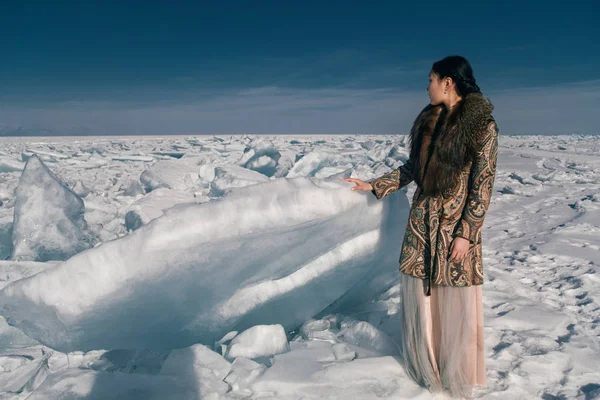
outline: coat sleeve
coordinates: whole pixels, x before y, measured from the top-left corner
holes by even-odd
[[[481,238],[481,232],[486,212],[490,203],[495,179],[498,147],[498,129],[494,120],[488,124],[487,128],[482,136],[478,141],[478,151],[470,172],[467,198],[455,235],[468,239],[472,243],[478,243]]]
[[[377,197],[375,198],[380,199],[400,189],[413,181],[411,160],[410,159],[401,166],[377,178],[370,181],[373,188],[372,193]]]

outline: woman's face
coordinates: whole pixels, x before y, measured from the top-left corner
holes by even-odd
[[[429,75],[429,84],[427,88],[427,91],[429,95],[431,105],[438,105],[443,102],[444,96],[444,83],[435,72],[431,71]]]

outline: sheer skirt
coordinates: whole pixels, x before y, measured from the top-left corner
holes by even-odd
[[[419,384],[428,388],[433,392],[446,391],[456,397],[470,397],[474,385],[486,386],[482,297],[482,284],[468,287],[459,287],[431,285],[431,296],[426,296],[426,281],[407,274],[401,274],[401,294],[402,298],[401,319],[403,334],[400,342],[406,370],[409,376]]]

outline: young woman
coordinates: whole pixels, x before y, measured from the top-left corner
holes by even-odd
[[[406,371],[416,382],[432,391],[446,390],[455,396],[470,397],[474,385],[486,386],[482,300],[483,275],[481,231],[485,215],[489,205],[495,177],[498,141],[498,128],[491,114],[493,106],[481,93],[467,59],[459,56],[450,56],[434,63],[430,73],[428,90],[430,102],[417,117],[410,132],[410,154],[406,164],[368,183],[351,177],[344,180],[355,183],[351,190],[370,190],[379,200],[414,181],[417,185],[414,195],[400,255],[402,309],[401,316],[403,334],[401,344]]]

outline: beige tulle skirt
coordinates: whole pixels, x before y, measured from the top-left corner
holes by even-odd
[[[468,287],[458,287],[431,285],[431,296],[425,296],[425,280],[401,273],[402,301],[401,314],[402,332],[401,347],[406,370],[410,377],[419,384],[428,388],[433,392],[445,391],[453,397],[470,397],[474,386],[486,386],[486,378],[482,299],[482,284]]]

